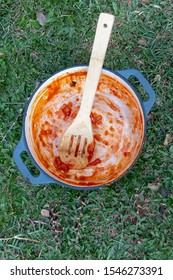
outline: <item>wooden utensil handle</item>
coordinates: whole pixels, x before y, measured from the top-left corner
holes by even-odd
[[[89,115],[92,107],[93,101],[98,84],[106,52],[110,38],[111,33],[114,21],[114,16],[110,14],[105,13],[101,13],[99,17],[93,46],[90,60],[88,70],[85,86],[84,90],[80,109],[83,116],[83,114],[85,114]]]

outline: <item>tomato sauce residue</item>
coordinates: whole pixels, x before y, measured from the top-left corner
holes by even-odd
[[[93,141],[93,142],[89,144],[87,148],[88,158],[88,162],[90,162],[93,156],[95,147],[95,141]]]
[[[127,157],[125,156],[130,156],[131,154],[131,152],[124,152],[124,156]]]
[[[73,106],[72,102],[67,103],[69,104],[63,104],[60,110],[62,111],[64,116],[64,120],[67,120],[70,116],[72,112],[72,106]]]
[[[96,166],[96,165],[101,163],[101,159],[98,158],[96,159],[92,162],[89,163],[89,166]]]
[[[110,125],[110,130],[111,132],[115,132],[115,129],[111,126]]]
[[[109,145],[109,143],[106,139],[105,141],[104,138],[100,135],[102,134],[96,133],[98,134],[94,134],[94,138],[99,142],[101,142],[105,145]]]
[[[102,125],[102,116],[94,112],[91,112],[90,117],[93,125]]]
[[[40,134],[44,136],[47,136],[52,134],[52,130],[50,129],[45,130],[43,129]]]
[[[84,70],[78,70],[73,72],[67,72],[61,76],[57,76],[38,91],[30,105],[30,112],[26,119],[30,126],[27,133],[31,133],[31,139],[30,147],[37,156],[36,160],[41,167],[51,176],[61,182],[75,186],[96,186],[106,184],[120,177],[130,166],[136,158],[142,145],[144,134],[144,121],[143,113],[138,100],[130,89],[117,78],[103,73],[101,76],[90,116],[92,124],[94,141],[87,147],[88,159],[89,163],[87,167],[81,170],[74,170],[72,161],[66,164],[61,161],[58,148],[63,134],[75,118],[79,110],[87,72]],[[75,153],[77,153],[79,148],[78,146]]]
[[[63,163],[60,158],[61,157],[56,157],[54,161],[54,165],[57,170],[61,172],[66,173],[68,172],[69,168],[67,165],[68,164]]]

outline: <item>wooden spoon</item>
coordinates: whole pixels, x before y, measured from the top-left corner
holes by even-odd
[[[66,131],[62,137],[59,148],[59,152],[60,158],[63,162],[69,165],[74,169],[83,169],[88,165],[89,161],[89,149],[93,143],[93,134],[91,121],[90,114],[96,91],[100,77],[103,64],[111,33],[114,21],[114,16],[106,13],[101,13],[99,17],[93,46],[91,56],[87,73],[86,81],[83,94],[80,108],[76,117],[72,123]]]

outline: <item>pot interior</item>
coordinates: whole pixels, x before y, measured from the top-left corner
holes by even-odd
[[[87,67],[77,67],[65,70],[54,75],[41,85],[36,91],[29,103],[25,119],[25,133],[27,144],[32,155],[39,166],[49,175],[60,182],[74,186],[84,187],[97,186],[107,184],[123,175],[135,160],[139,153],[143,142],[145,126],[144,116],[142,108],[138,98],[132,88],[121,78],[115,74],[107,70],[103,70],[100,78],[90,117],[92,121],[93,132],[95,143],[95,150],[91,161],[87,167],[81,170],[77,170],[71,169],[60,160],[58,149],[62,135],[72,122],[79,110],[87,72]]]

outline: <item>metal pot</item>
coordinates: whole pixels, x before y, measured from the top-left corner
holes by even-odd
[[[93,131],[96,144],[94,154],[91,162],[84,170],[70,170],[59,160],[58,153],[58,144],[64,132],[72,121],[77,113],[79,107],[87,71],[87,66],[76,66],[56,73],[43,82],[33,93],[26,107],[23,122],[23,129],[21,138],[14,151],[13,158],[22,174],[26,179],[33,184],[38,184],[55,183],[72,188],[81,189],[87,189],[100,188],[108,185],[117,180],[127,172],[133,165],[139,156],[144,140],[146,130],[147,116],[155,100],[155,93],[151,86],[148,82],[138,70],[134,69],[115,71],[103,69],[97,90],[91,114],[91,118],[93,126]],[[130,76],[136,77],[145,90],[149,100],[142,102],[140,95],[129,81]],[[21,154],[24,150],[27,153],[35,166],[40,172],[39,176],[33,176],[21,158]]]

